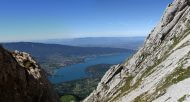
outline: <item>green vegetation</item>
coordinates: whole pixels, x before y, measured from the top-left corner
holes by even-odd
[[[61,95],[66,94],[72,94],[80,98],[80,100],[84,99],[86,97],[96,88],[98,84],[101,79],[102,78],[85,78],[87,79],[76,80],[68,82],[65,82],[60,84],[54,85],[55,90]]]
[[[179,99],[178,102],[184,102],[185,99],[190,96],[190,95],[185,95]]]
[[[17,43],[4,43],[3,46],[11,51],[17,50],[26,52],[32,54],[32,56],[36,59],[49,75],[53,74],[54,69],[70,65],[78,63],[84,62],[85,58],[90,57],[101,55],[113,54],[120,53],[134,53],[134,50],[123,49],[117,48],[112,48],[94,47],[82,47],[70,46],[54,44],[33,43],[29,42],[19,42]]]
[[[126,78],[126,82],[127,82],[121,89],[121,93],[127,92],[131,87],[130,84],[133,78],[131,75],[130,77]]]
[[[50,56],[45,60],[46,59],[41,59],[41,61],[39,61],[42,68],[44,68],[46,72],[50,75],[51,75],[53,74],[55,69],[63,67],[74,64],[84,62],[85,57],[79,57],[81,56],[77,57],[79,56],[73,57],[69,57],[59,56],[55,55],[54,57],[53,54],[50,58]]]
[[[162,85],[161,85],[157,88],[155,93],[158,93],[159,91],[163,94],[159,94],[157,97],[157,98],[161,96],[165,93],[167,88],[172,85],[184,80],[185,79],[189,78],[190,76],[190,67],[186,69],[183,69],[182,65],[181,67],[177,68],[175,72],[174,72],[170,75],[167,77],[166,78],[163,83]]]
[[[61,102],[77,102],[78,100],[75,96],[71,95],[65,95],[61,97]]]
[[[148,93],[146,92],[142,94],[134,99],[134,102],[147,102],[146,96],[145,98],[144,96]]]
[[[117,98],[122,96],[126,94],[132,90],[138,87],[141,83],[143,79],[150,75],[156,70],[155,68],[156,66],[161,67],[163,66],[158,66],[158,65],[169,57],[172,52],[171,52],[174,47],[176,47],[177,44],[187,36],[189,35],[190,31],[189,29],[188,29],[183,32],[184,34],[180,37],[176,35],[174,37],[172,40],[173,40],[173,44],[169,46],[166,47],[168,47],[168,51],[164,52],[163,57],[158,59],[155,58],[155,63],[153,65],[146,68],[139,79],[137,79],[137,82],[132,86],[131,87],[131,82],[133,79],[133,77],[131,76],[129,76],[125,79],[126,83],[123,87],[122,86],[118,92],[119,94],[115,97],[112,99],[108,99],[110,102],[110,100],[113,101],[117,100]],[[147,94],[147,92],[146,92],[135,98],[134,102],[147,102],[147,100],[150,101],[161,96],[165,94],[167,88],[172,85],[184,80],[190,77],[190,68],[184,69],[183,66],[178,67],[180,68],[176,68],[176,70],[171,74],[165,78],[159,87],[158,86],[155,92],[152,96]],[[146,53],[143,53],[141,57],[139,62],[136,66],[138,67],[150,54]],[[181,102],[184,101],[187,96],[186,95],[182,97],[177,101]],[[179,48],[183,47],[187,45],[187,43],[186,43],[179,47]],[[89,72],[95,72],[94,70],[90,70]],[[171,97],[167,98],[170,99],[170,98]]]
[[[97,64],[99,65],[94,65],[89,67],[85,69],[86,73],[90,76],[89,77],[82,79],[76,80],[65,82],[59,84],[55,84],[54,86],[55,90],[59,93],[60,96],[63,96],[65,94],[74,95],[78,97],[80,99],[78,100],[83,100],[85,98],[94,90],[95,90],[98,84],[105,73],[109,68],[110,68],[111,64]]]
[[[30,67],[32,63],[30,61],[26,61],[23,63],[26,68],[29,68]]]
[[[126,80],[127,80],[125,85],[121,88],[120,89],[121,93],[112,100],[113,101],[117,99],[117,97],[124,96],[122,95],[126,94],[132,90],[138,87],[142,81],[142,79],[148,76],[154,72],[155,70],[154,68],[159,65],[162,61],[166,60],[171,53],[168,52],[173,49],[180,41],[182,39],[177,39],[177,37],[174,37],[174,41],[173,45],[170,46],[168,51],[166,51],[163,57],[159,59],[155,60],[155,64],[154,65],[147,68],[143,73],[136,83],[132,86],[130,86],[131,82],[133,78],[134,77],[127,77]],[[187,73],[182,73],[183,75],[178,77],[175,81],[174,79],[173,82],[177,82],[177,81],[185,79],[188,76],[190,76],[190,73],[189,75],[185,75],[190,72],[187,71]],[[135,99],[135,102],[145,102],[142,100],[145,100],[141,97],[145,97],[146,93],[145,93],[141,95]],[[141,57],[140,58],[142,61],[148,57],[150,55],[146,53],[143,53]],[[189,34],[189,30],[184,31],[185,34],[183,35],[186,36]],[[180,70],[175,73],[173,74],[177,74],[181,72],[179,71],[183,72],[185,70]],[[162,90],[160,95],[163,95],[165,91],[166,90]],[[142,63],[141,61],[137,66]],[[168,80],[170,79],[171,80],[169,77]],[[173,77],[172,75],[171,77]],[[158,95],[157,97],[159,97]],[[167,81],[166,82],[167,84]]]
[[[189,28],[187,29],[186,29],[183,33],[181,37],[178,37],[174,36],[174,42],[172,46],[173,49],[181,40],[182,40],[190,34],[190,23],[187,25],[185,25]],[[181,48],[185,45],[183,45],[178,48]]]
[[[119,94],[115,97],[112,99],[111,98],[111,102],[117,100],[121,95],[122,97],[122,94],[128,91],[131,87],[130,85],[133,78],[134,77],[130,76],[128,77],[127,77],[125,81],[127,83],[122,87],[120,89],[120,94]],[[108,100],[110,100],[109,98]]]

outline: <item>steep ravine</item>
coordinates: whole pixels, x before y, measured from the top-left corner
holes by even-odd
[[[52,88],[46,77],[45,73],[36,62],[32,58],[29,54],[22,52],[14,51],[16,52],[10,52],[6,50],[0,46],[0,102],[59,102],[59,98]]]
[[[174,0],[174,3],[169,4],[162,17],[160,22],[157,25],[151,32],[145,42],[143,47],[126,62],[116,66],[113,66],[104,76],[98,86],[84,101],[85,102],[178,102],[190,102],[190,0]]]

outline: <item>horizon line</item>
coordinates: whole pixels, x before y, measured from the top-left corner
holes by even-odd
[[[92,38],[136,38],[141,37],[145,38],[148,36],[130,36],[116,37],[103,37],[99,36],[101,37],[78,37],[64,38],[52,38],[42,39],[38,39],[24,40],[10,40],[4,41],[0,41],[0,43],[4,43],[15,42],[31,42],[40,41],[53,40],[61,40],[74,39],[79,39]]]

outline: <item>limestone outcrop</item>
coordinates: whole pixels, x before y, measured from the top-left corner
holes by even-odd
[[[145,42],[143,47],[135,54],[125,62],[119,65],[112,67],[104,76],[98,86],[96,90],[87,97],[83,102],[175,102],[179,101],[190,102],[190,0],[174,0],[174,3],[169,4],[160,21],[157,25],[151,32],[147,38]]]

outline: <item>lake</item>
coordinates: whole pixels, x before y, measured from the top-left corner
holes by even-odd
[[[50,82],[54,83],[58,83],[68,81],[79,79],[87,77],[87,74],[85,73],[85,69],[90,66],[98,64],[119,64],[121,63],[130,56],[133,54],[131,53],[121,53],[119,54],[115,54],[102,56],[98,56],[85,59],[85,61],[83,63],[75,64],[62,68],[57,69],[55,70],[55,74],[53,76],[49,76],[49,78]]]

